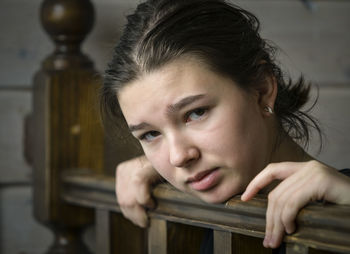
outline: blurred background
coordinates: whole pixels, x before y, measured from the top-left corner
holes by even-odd
[[[262,23],[262,36],[274,42],[280,49],[278,60],[285,71],[295,78],[301,74],[319,86],[319,101],[312,114],[318,118],[326,135],[323,150],[319,154],[317,138],[310,147],[310,153],[325,162],[339,169],[350,167],[350,29],[350,0],[317,0],[311,1],[289,0],[245,0],[233,2],[255,13]],[[40,0],[0,0],[0,203],[0,253],[7,254],[17,253],[26,254],[43,253],[51,244],[52,236],[50,231],[35,221],[32,214],[32,169],[24,158],[25,117],[32,111],[32,77],[39,70],[42,60],[53,51],[53,44],[42,28],[39,20]],[[96,19],[93,30],[83,44],[83,51],[92,58],[98,71],[102,72],[111,54],[113,45],[119,37],[127,14],[131,13],[139,0],[94,0]],[[91,241],[94,229],[90,228],[85,238],[92,250],[95,246]],[[317,94],[314,88],[313,95]]]

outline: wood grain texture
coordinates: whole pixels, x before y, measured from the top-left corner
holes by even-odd
[[[231,233],[226,231],[214,230],[214,254],[231,254],[232,252],[232,235]]]
[[[167,254],[168,237],[167,236],[167,222],[164,220],[154,218],[150,220],[150,225],[148,233],[148,253],[161,254]]]
[[[286,254],[307,254],[309,253],[308,248],[308,247],[301,244],[293,243],[289,243],[288,245],[287,243],[286,250]]]
[[[40,14],[43,26],[55,44],[55,51],[44,60],[41,68],[34,77],[33,90],[33,118],[31,130],[33,130],[33,151],[34,214],[37,220],[50,228],[54,232],[55,240],[48,253],[90,253],[81,240],[81,232],[86,225],[93,222],[93,210],[64,203],[60,198],[61,186],[61,175],[64,171],[76,168],[89,168],[96,173],[101,173],[103,169],[103,158],[104,134],[99,119],[97,97],[101,81],[94,68],[91,60],[80,51],[80,45],[92,27],[94,16],[93,6],[89,0],[46,0],[42,2]]]
[[[154,211],[149,211],[149,217],[200,227],[207,228],[235,233],[239,235],[256,238],[254,241],[261,242],[264,236],[265,226],[265,216],[267,200],[265,196],[259,196],[248,202],[242,202],[239,196],[233,198],[228,202],[226,206],[221,204],[207,204],[194,197],[178,191],[169,185],[164,184],[156,187],[153,193],[157,201],[158,205]],[[342,206],[330,204],[324,204],[314,203],[305,207],[299,214],[297,218],[298,230],[294,234],[286,236],[284,239],[285,243],[298,244],[319,250],[331,251],[341,253],[350,253],[350,206]],[[70,203],[88,207],[103,207],[112,211],[119,211],[114,192],[114,179],[103,176],[75,174],[71,172],[63,177],[64,187],[62,194],[63,199]]]

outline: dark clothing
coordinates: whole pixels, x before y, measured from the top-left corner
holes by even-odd
[[[213,252],[213,230],[211,229],[207,229],[206,232],[205,236],[202,242],[200,249],[200,254],[212,254]],[[274,250],[273,251],[274,254],[285,254],[286,252],[286,247],[284,241],[281,245],[281,246]],[[350,177],[350,168],[346,169],[343,169],[338,172],[340,172],[345,175],[349,177]]]
[[[343,169],[338,172],[340,172],[344,174],[345,175],[349,176],[350,178],[350,168],[346,169]]]

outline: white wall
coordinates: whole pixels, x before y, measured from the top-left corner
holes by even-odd
[[[0,253],[43,253],[52,239],[51,233],[33,220],[31,213],[31,168],[26,163],[23,157],[23,126],[24,118],[31,110],[31,85],[34,72],[40,68],[40,61],[53,50],[52,44],[41,28],[38,17],[39,0],[0,0],[0,7],[0,164]],[[350,37],[349,33],[350,21],[350,1],[334,0],[314,1],[314,10],[309,12],[299,0],[243,0],[235,2],[256,14],[262,20],[262,36],[271,40],[281,47],[282,51],[279,58],[285,69],[295,78],[302,72],[307,78],[320,84],[320,93],[319,104],[315,109],[315,115],[320,118],[328,137],[324,150],[319,157],[323,160],[339,168],[350,167],[349,149],[350,145],[350,117],[348,108],[350,108]],[[84,44],[84,51],[94,59],[98,70],[103,70],[108,60],[114,43],[119,36],[124,17],[140,1],[134,0],[94,0],[97,17],[95,28]],[[317,142],[310,148],[313,154],[316,150]]]

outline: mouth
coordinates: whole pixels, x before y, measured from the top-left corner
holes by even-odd
[[[219,167],[201,172],[197,174],[193,177],[191,177],[185,182],[193,189],[197,191],[206,191],[212,188],[218,183],[219,179]]]

